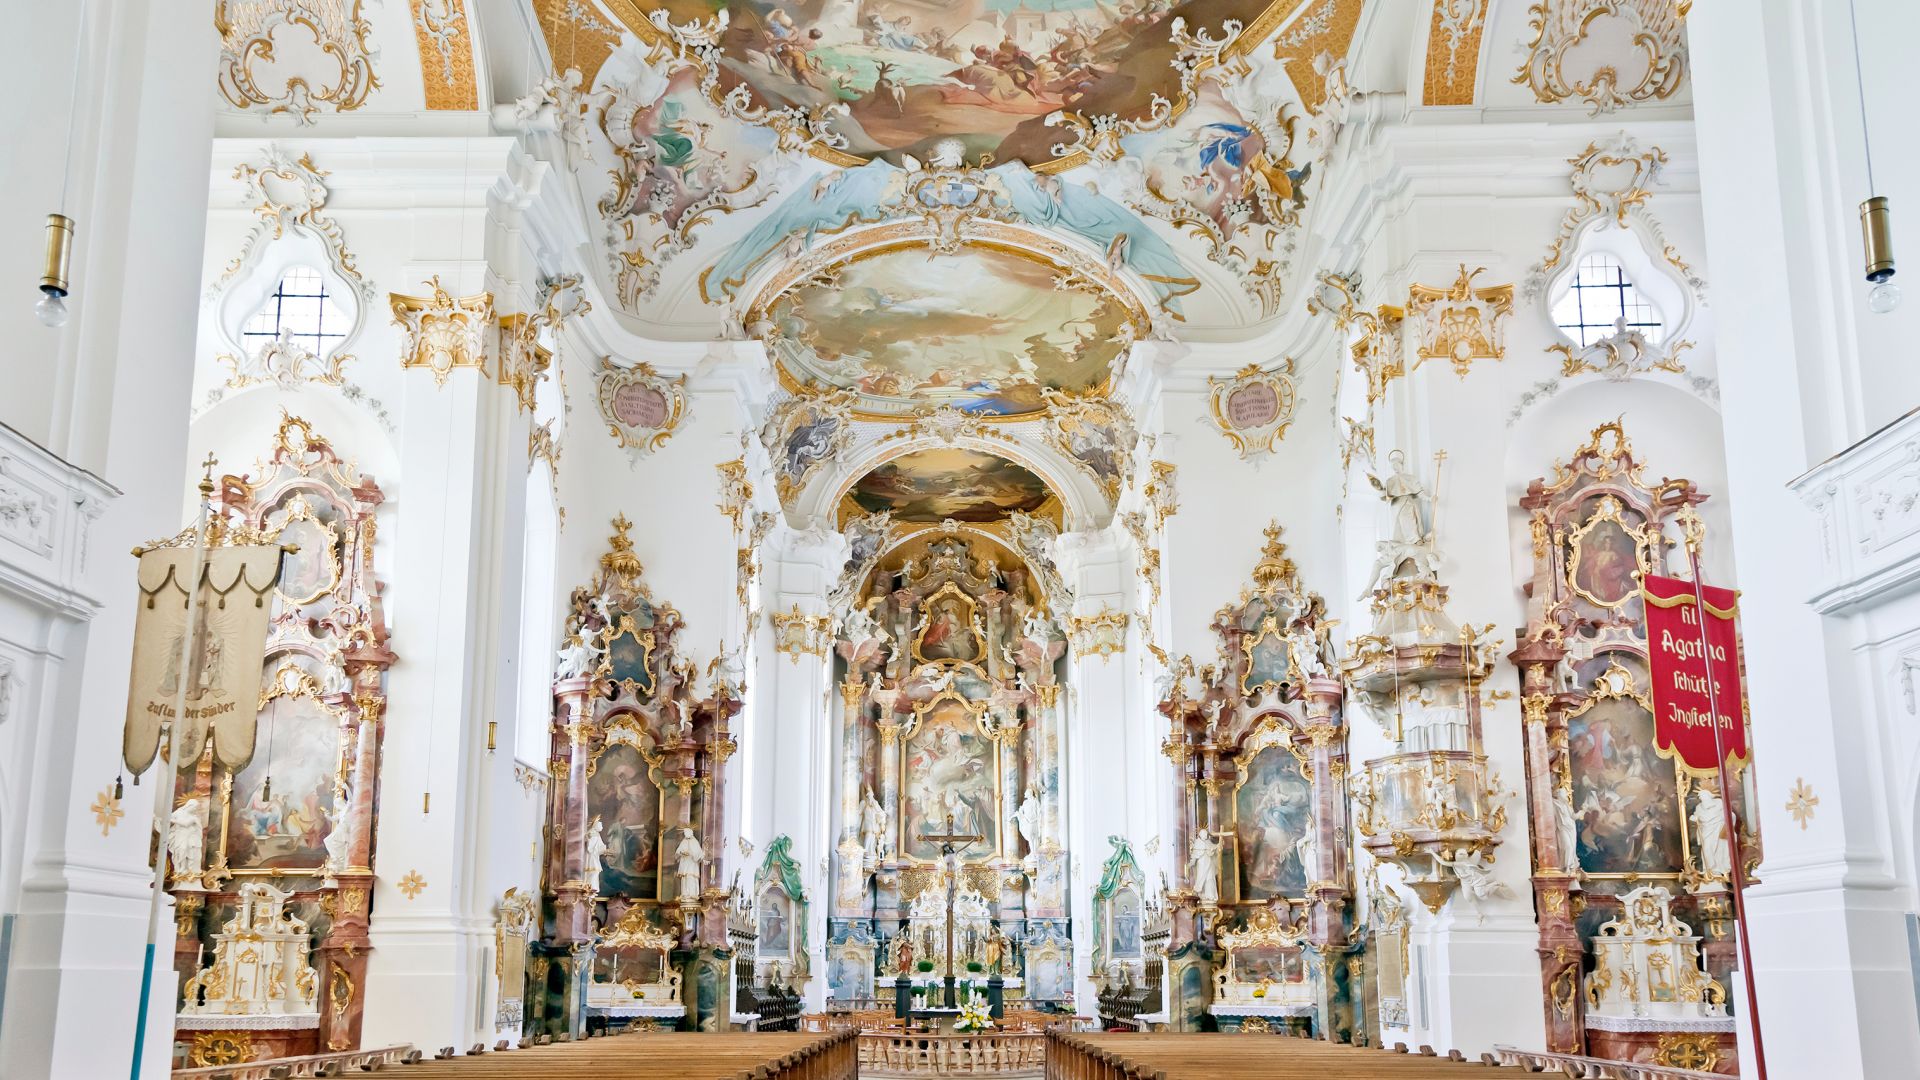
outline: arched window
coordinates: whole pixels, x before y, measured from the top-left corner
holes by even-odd
[[[343,340],[351,328],[351,319],[333,302],[322,274],[310,267],[296,266],[289,269],[243,328],[242,343],[251,355],[266,345],[284,338],[323,358]]]
[[[1658,344],[1664,336],[1665,327],[1659,311],[1646,299],[1628,276],[1620,260],[1610,253],[1592,252],[1583,256],[1553,307],[1554,322],[1569,338],[1583,347],[1616,334],[1622,328],[1639,331],[1649,343]]]

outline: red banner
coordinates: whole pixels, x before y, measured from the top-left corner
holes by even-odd
[[[1676,755],[1688,768],[1704,771],[1717,769],[1714,702],[1718,704],[1719,749],[1733,762],[1746,762],[1749,758],[1741,673],[1736,633],[1737,591],[1705,586],[1705,633],[1692,581],[1646,574],[1643,583],[1657,743],[1662,752]]]

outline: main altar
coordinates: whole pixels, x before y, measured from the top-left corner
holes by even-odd
[[[944,1001],[929,988],[994,982],[1008,994],[1036,1003],[1068,1001],[1072,983],[1066,849],[1062,843],[1059,768],[1060,684],[1056,669],[1067,641],[1050,613],[1047,573],[1016,553],[1010,535],[949,522],[849,569],[837,643],[842,704],[833,907],[829,921],[829,993],[840,1002],[883,1000],[902,992]],[[1008,530],[1046,530],[1046,522],[1016,514]]]

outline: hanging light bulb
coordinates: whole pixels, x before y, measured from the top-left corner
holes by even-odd
[[[48,214],[45,258],[40,287],[43,296],[35,305],[36,317],[47,327],[60,327],[66,323],[69,313],[64,299],[69,293],[69,276],[74,228],[73,220],[61,213]]]
[[[1874,196],[1861,204],[1860,212],[1863,235],[1866,280],[1873,284],[1868,296],[1870,309],[1876,313],[1888,313],[1899,305],[1901,290],[1892,280],[1896,272],[1891,240],[1890,205],[1886,196]]]

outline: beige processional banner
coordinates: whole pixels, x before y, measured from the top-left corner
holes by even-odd
[[[139,554],[139,602],[123,751],[126,764],[136,774],[143,772],[158,753],[163,718],[173,717],[179,702],[184,701],[184,720],[173,729],[173,761],[197,760],[211,734],[216,762],[232,773],[244,767],[253,756],[266,633],[283,550],[278,544],[210,547],[200,578],[198,610],[191,613],[188,587],[199,554],[192,546],[149,549]]]

